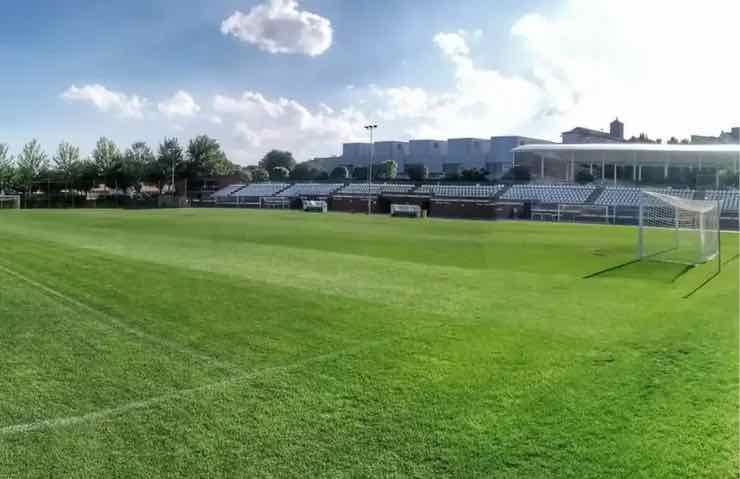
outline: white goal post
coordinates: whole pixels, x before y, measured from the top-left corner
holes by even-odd
[[[422,218],[422,210],[419,205],[401,204],[392,204],[390,211],[391,216],[396,217],[401,217]]]
[[[320,200],[307,200],[303,199],[302,202],[303,212],[311,212],[328,213],[328,205],[326,201]]]
[[[644,191],[641,196],[639,211],[638,259],[642,260],[646,259],[692,265],[702,264],[717,258],[717,262],[721,265],[720,250],[720,203],[716,201],[692,200],[654,192]]]
[[[0,209],[21,209],[21,202],[20,195],[0,195]]]
[[[562,204],[558,204],[557,217],[557,222],[576,222],[577,220],[607,224],[610,223],[609,211],[609,207],[605,205]]]

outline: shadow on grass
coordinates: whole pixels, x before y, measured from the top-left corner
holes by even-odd
[[[625,278],[655,281],[668,284],[673,283],[694,267],[681,264],[659,262],[640,260],[632,260],[627,262],[612,266],[596,272],[584,276],[584,279],[605,278]]]

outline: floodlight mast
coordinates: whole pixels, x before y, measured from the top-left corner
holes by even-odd
[[[372,170],[374,159],[374,147],[373,134],[374,130],[378,128],[378,124],[372,124],[370,125],[366,125],[364,128],[369,131],[370,139],[370,156],[368,170],[368,215],[371,215],[372,211]]]

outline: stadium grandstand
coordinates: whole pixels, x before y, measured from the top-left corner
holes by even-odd
[[[344,186],[344,183],[296,183],[294,184],[278,194],[277,196],[294,198],[305,197],[328,197]]]
[[[376,195],[392,193],[400,194],[405,193],[409,193],[415,189],[416,185],[412,184],[390,183],[376,183],[372,184],[364,183],[353,183],[346,186],[339,191],[340,194],[355,195]]]
[[[705,192],[705,200],[715,201],[719,201],[721,206],[721,210],[723,214],[737,214],[740,207],[740,191],[736,190],[709,190]]]
[[[491,198],[505,187],[502,185],[453,185],[440,184],[430,185],[426,184],[419,187],[416,193],[441,197],[458,198]]]
[[[740,155],[740,145],[580,144],[527,144],[514,149],[512,166],[528,167],[532,175],[532,183],[484,184],[390,182],[369,184],[365,182],[345,183],[327,182],[234,184],[219,190],[211,196],[216,205],[273,208],[299,208],[299,199],[326,200],[328,210],[361,213],[390,213],[392,204],[414,204],[428,216],[491,219],[526,219],[564,221],[594,221],[624,224],[636,224],[640,203],[648,192],[689,200],[719,201],[723,228],[737,229],[740,198],[736,180]],[[558,161],[561,173],[570,181],[537,176],[537,172],[552,172],[553,168],[544,163]],[[660,180],[679,179],[671,186],[649,183],[643,170],[662,174]],[[676,172],[692,171],[694,180],[689,187]],[[585,171],[592,175],[586,184],[570,180]],[[720,186],[720,173],[731,179],[723,190]]]
[[[586,203],[596,190],[596,186],[564,185],[543,185],[535,184],[533,185],[514,185],[502,195],[501,199],[512,201],[529,201],[545,203],[581,204]]]
[[[643,191],[650,191],[655,193],[664,194],[686,199],[695,199],[696,191],[691,189],[657,188],[620,187],[619,187],[615,187],[607,186],[600,194],[593,204],[614,207],[638,207],[641,200]]]

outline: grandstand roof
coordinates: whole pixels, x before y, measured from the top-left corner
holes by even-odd
[[[589,143],[587,144],[528,144],[517,147],[513,151],[517,152],[534,151],[583,151],[648,152],[691,153],[733,153],[740,154],[740,144],[704,144],[700,145],[686,144],[654,144],[632,143]]]
[[[526,144],[513,149],[513,153],[536,153],[545,154],[549,158],[557,158],[568,161],[572,156],[562,156],[566,154],[578,154],[578,161],[588,161],[599,162],[603,159],[610,163],[631,163],[635,161],[642,164],[649,163],[659,163],[667,161],[676,162],[695,163],[699,160],[711,162],[740,161],[740,144],[656,144],[634,143],[585,143],[581,144]]]

